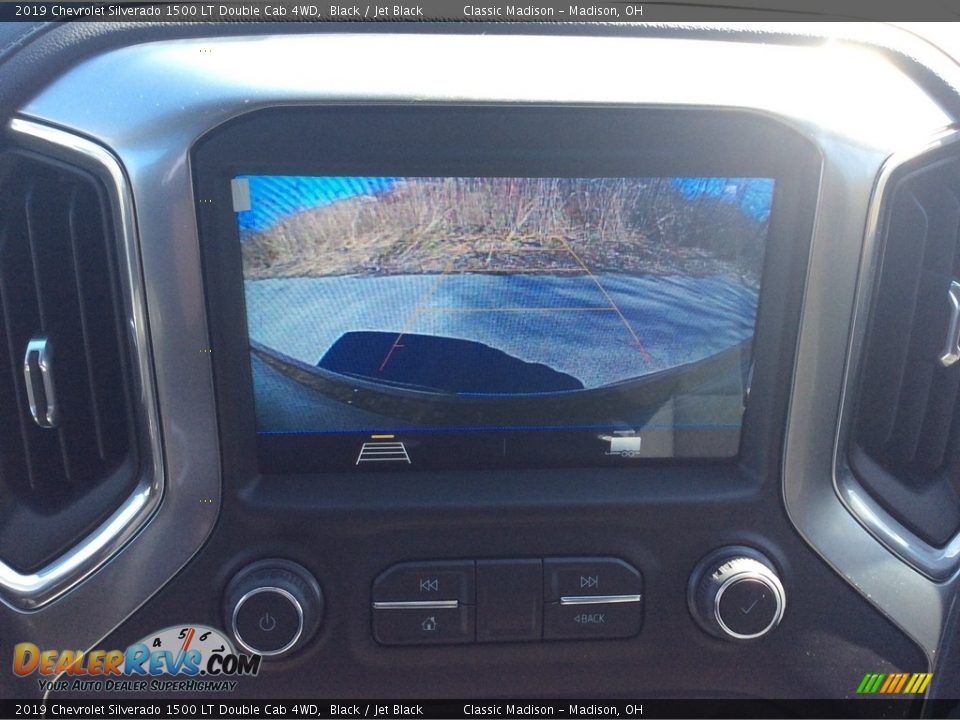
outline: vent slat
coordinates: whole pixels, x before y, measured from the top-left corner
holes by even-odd
[[[851,464],[859,479],[890,512],[929,543],[940,547],[960,530],[960,402],[960,362],[945,367],[940,360],[950,332],[951,312],[949,293],[952,281],[960,282],[960,160],[934,162],[895,183],[887,221],[879,280],[876,286],[872,316],[865,346]]]
[[[68,199],[75,189],[75,182],[51,183],[43,205],[50,205],[53,198],[57,209],[47,212],[47,231],[42,248],[37,254],[42,294],[48,304],[48,311],[45,317],[45,333],[53,345],[55,364],[58,400],[61,406],[59,433],[64,453],[64,461],[67,477],[75,484],[85,488],[95,477],[98,464],[90,462],[96,446],[89,395],[86,387],[88,373],[85,346],[80,313],[80,303],[71,247]]]
[[[925,472],[932,472],[944,465],[947,459],[946,455],[951,436],[955,431],[954,410],[957,404],[960,387],[960,373],[952,372],[947,369],[939,368],[934,371],[935,378],[933,384],[935,391],[931,392],[921,435],[912,460]]]
[[[70,297],[69,287],[64,285],[61,269],[64,260],[59,251],[58,233],[63,226],[62,209],[60,204],[50,200],[63,192],[55,176],[46,175],[34,178],[28,187],[26,198],[27,239],[30,248],[40,325],[36,334],[46,335],[52,344],[55,361],[59,355],[68,356],[72,349],[67,337],[71,309],[75,303],[75,297]],[[66,433],[59,430],[55,432],[62,461],[62,480],[68,485],[76,485],[80,480],[71,462]],[[63,369],[68,366],[56,362],[53,373],[57,388],[57,400],[62,406],[68,402],[72,384]],[[44,441],[54,433],[41,430]]]
[[[122,358],[124,343],[124,332],[118,286],[119,282],[111,239],[106,231],[107,220],[104,214],[104,204],[93,188],[83,187],[78,196],[72,217],[77,246],[83,250],[77,254],[76,272],[79,286],[83,288],[84,303],[82,309],[84,333],[84,344],[92,358]],[[89,363],[90,395],[94,400],[91,408],[100,421],[100,446],[104,463],[110,465],[119,462],[128,450],[130,442],[130,423],[128,406],[118,401],[118,395],[129,385],[128,372],[125,363],[108,363],[93,361]]]
[[[953,407],[952,430],[949,437],[943,462],[941,466],[943,472],[946,477],[951,479],[951,484],[960,492],[960,432],[956,432],[960,427],[960,403],[955,403]]]
[[[21,402],[20,412],[26,416],[22,425],[26,448],[26,460],[31,491],[38,497],[50,498],[44,502],[57,502],[68,494],[64,480],[63,451],[58,434],[40,429],[27,415],[25,387],[22,372],[23,357],[29,340],[43,331],[43,315],[32,254],[32,247],[36,239],[29,214],[26,208],[36,183],[32,181],[25,186],[18,210],[12,213],[10,236],[3,270],[8,297],[16,300],[15,311],[9,314],[11,333],[11,360],[18,369],[15,380]]]
[[[21,572],[32,572],[61,555],[114,511],[132,491],[140,477],[131,402],[131,379],[123,307],[119,297],[116,237],[113,233],[108,194],[99,180],[84,170],[30,152],[14,150],[0,153],[0,559]],[[50,366],[58,409],[57,425],[41,427],[30,415],[23,366],[28,343],[41,337],[52,354]]]
[[[861,428],[869,446],[878,449],[890,441],[895,431],[898,401],[902,391],[909,349],[904,339],[910,337],[919,289],[921,256],[915,248],[926,240],[928,227],[926,212],[912,193],[902,192],[897,195],[885,250],[881,280],[877,290],[876,316],[884,318],[884,322],[872,329],[867,351],[868,362],[865,370],[864,387],[868,388],[862,395]]]
[[[90,302],[90,294],[95,292],[95,288],[87,287],[80,269],[79,259],[81,255],[80,248],[86,246],[84,229],[89,226],[81,216],[80,191],[75,188],[71,194],[69,206],[69,227],[70,249],[75,281],[78,293],[78,303],[80,328],[83,340],[82,345],[86,366],[88,394],[98,457],[102,460],[106,459],[102,413],[98,397],[97,384],[94,375],[94,362],[91,344],[93,332],[88,324],[87,319],[93,311]]]
[[[922,429],[927,412],[930,391],[935,370],[931,362],[910,361],[906,366],[901,387],[893,433],[886,443],[891,460],[898,464],[908,464],[914,460],[920,442]]]
[[[25,482],[32,489],[34,485],[31,469],[26,460],[28,453],[25,423],[29,420],[20,410],[23,406],[23,400],[19,391],[18,378],[19,365],[16,361],[11,314],[12,304],[5,278],[4,268],[10,268],[7,249],[12,241],[9,228],[2,228],[0,232],[0,485],[20,486]],[[4,212],[9,218],[12,210],[7,207]]]
[[[926,207],[927,228],[923,244],[918,247],[905,246],[923,260],[909,331],[909,359],[901,386],[893,434],[888,440],[894,462],[904,464],[917,463],[920,468],[938,467],[940,461],[931,465],[929,454],[945,442],[937,436],[949,432],[952,414],[941,407],[944,397],[951,398],[955,391],[955,372],[942,372],[938,360],[943,351],[950,312],[947,300],[956,250],[956,231],[960,218],[960,203],[952,192],[942,184],[935,184],[926,179],[917,186]]]
[[[960,275],[955,274],[960,248],[960,196],[953,185],[943,183],[925,189],[939,210],[931,227],[931,241],[926,244],[924,265],[927,269],[924,286],[927,290],[918,317],[931,318],[931,322],[915,322],[913,354],[931,364],[930,381],[922,427],[911,461],[925,473],[933,472],[945,463],[950,434],[954,431],[953,412],[960,388],[960,372],[955,368],[945,368],[936,360],[943,351],[947,326],[949,321],[949,305],[946,299],[950,284],[955,277],[960,279]]]
[[[0,414],[0,494],[16,497],[38,512],[54,513],[79,499],[120,467],[131,451],[128,377],[116,291],[115,252],[105,213],[105,198],[90,177],[66,166],[13,153],[0,157],[0,181],[6,189],[0,201]],[[29,341],[44,335],[53,354],[52,371],[60,422],[56,428],[42,428],[30,418],[22,363]]]

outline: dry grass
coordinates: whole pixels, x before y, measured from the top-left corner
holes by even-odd
[[[477,180],[452,178],[398,183],[391,191],[378,196],[355,197],[293,215],[270,229],[243,239],[244,270],[246,278],[309,277],[350,274],[403,274],[469,271],[509,272],[531,267],[562,272],[582,272],[581,262],[594,271],[607,270],[642,273],[736,274],[747,284],[755,284],[760,268],[742,267],[737,257],[723,258],[702,245],[684,244],[683,226],[699,221],[696,217],[683,218],[696,203],[682,202],[663,181],[639,185],[633,180],[520,179],[504,178]],[[718,204],[710,200],[715,218]]]

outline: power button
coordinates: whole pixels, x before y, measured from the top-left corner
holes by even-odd
[[[261,616],[258,623],[258,627],[261,631],[268,632],[272,632],[277,626],[276,618],[267,611]]]
[[[278,654],[284,652],[296,643],[303,629],[303,610],[296,598],[284,589],[272,587],[263,587],[251,590],[240,599],[236,607],[233,623],[237,640],[251,650],[263,655]]]
[[[290,561],[275,559],[253,563],[237,574],[227,587],[224,612],[227,625],[238,645],[247,651],[266,656],[276,657],[292,653],[308,641],[318,628],[323,610],[323,597],[317,582],[305,568]]]

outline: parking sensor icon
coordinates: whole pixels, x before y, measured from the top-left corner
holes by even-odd
[[[356,461],[355,465],[370,462],[404,462],[411,465],[410,458],[403,442],[395,441],[393,435],[379,436],[375,435],[370,438],[374,441],[363,443]]]

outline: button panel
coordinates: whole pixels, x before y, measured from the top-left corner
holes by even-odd
[[[638,570],[619,558],[577,557],[412,562],[396,564],[382,573],[373,583],[373,633],[377,643],[392,645],[624,638],[638,635],[642,624],[643,580]]]

